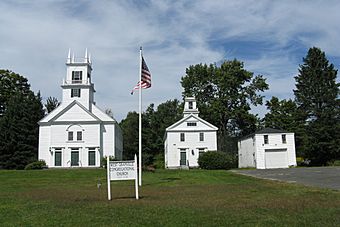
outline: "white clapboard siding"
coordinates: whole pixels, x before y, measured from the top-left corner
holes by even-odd
[[[296,155],[295,146],[294,133],[282,132],[283,133],[270,132],[268,133],[256,133],[249,137],[240,140],[238,143],[239,168],[250,167],[256,167],[257,169],[276,168],[287,168],[290,166],[296,166]],[[268,135],[268,144],[265,144],[264,139],[264,135]],[[283,143],[282,138],[282,134],[286,135],[286,143]]]
[[[83,110],[79,105],[73,105],[73,106],[55,120],[56,122],[63,121],[94,121],[98,119],[96,119],[88,113]]]
[[[239,168],[256,167],[255,164],[256,157],[255,146],[255,139],[254,137],[250,137],[248,138],[238,142],[238,150],[239,164]]]

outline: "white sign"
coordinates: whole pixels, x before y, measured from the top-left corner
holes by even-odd
[[[134,160],[124,161],[109,161],[109,157],[107,157],[107,173],[108,193],[108,200],[111,200],[111,180],[135,180],[135,185],[136,199],[139,199],[138,190],[138,184],[137,163],[137,157],[136,154]]]
[[[109,166],[110,176],[110,180],[134,180],[136,177],[136,172],[135,163],[132,159],[132,161],[110,161]]]

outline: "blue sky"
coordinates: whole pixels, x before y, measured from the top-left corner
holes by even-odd
[[[91,52],[93,63],[93,80],[97,92],[95,98],[97,105],[103,109],[110,108],[119,122],[128,112],[138,109],[138,95],[131,96],[130,92],[138,79],[139,45],[143,46],[145,59],[152,73],[152,88],[144,91],[144,108],[151,103],[159,104],[169,99],[181,98],[182,89],[180,83],[180,79],[189,65],[201,63],[212,63],[236,58],[244,62],[246,69],[267,78],[270,89],[262,94],[269,100],[273,95],[283,98],[293,98],[294,81],[299,65],[310,47],[316,46],[325,51],[329,61],[339,68],[340,62],[340,13],[340,1],[323,1],[217,1],[202,0],[190,1],[163,1],[159,0],[141,1],[48,1],[1,0],[0,5],[0,68],[9,69],[28,78],[34,91],[40,90],[44,98],[51,96],[61,99],[61,83],[66,73],[65,63],[69,47],[77,57],[83,57],[86,47]],[[262,116],[267,111],[263,105],[252,110]]]

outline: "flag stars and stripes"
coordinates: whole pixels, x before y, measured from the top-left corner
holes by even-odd
[[[140,87],[146,89],[151,87],[151,74],[145,61],[143,57],[142,58],[142,62],[141,75],[141,79],[133,89],[131,93],[132,95],[134,91],[139,89]]]

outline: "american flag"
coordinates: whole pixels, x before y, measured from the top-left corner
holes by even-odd
[[[151,87],[151,74],[147,66],[143,57],[142,58],[142,64],[141,75],[141,79],[133,89],[131,93],[132,95],[134,91],[139,89],[140,87],[146,89]]]

